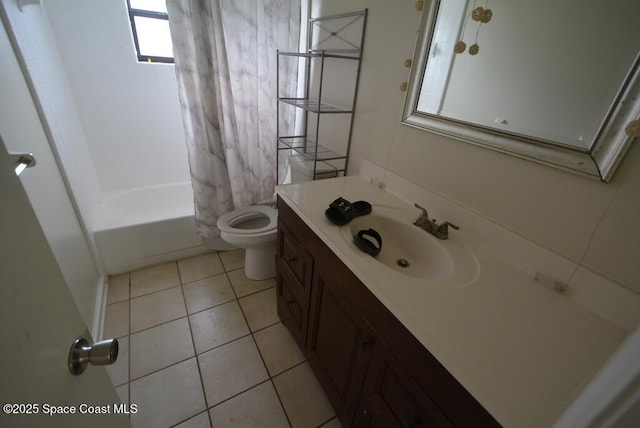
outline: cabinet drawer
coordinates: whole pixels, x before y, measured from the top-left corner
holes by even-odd
[[[279,260],[279,268],[277,272],[277,312],[284,325],[288,327],[300,347],[304,349],[306,340],[308,317],[308,295],[302,295],[297,291],[300,287],[297,280],[295,279],[280,265],[284,264]]]
[[[311,257],[298,241],[294,238],[292,232],[281,222],[278,226],[278,258],[282,261],[282,266],[285,266],[295,278],[299,284],[304,289],[308,289],[311,281],[311,276],[313,261]]]

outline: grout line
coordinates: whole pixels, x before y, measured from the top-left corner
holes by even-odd
[[[142,379],[155,374],[163,370],[173,367],[177,365],[185,362],[191,359],[196,358],[197,360],[197,355],[192,355],[179,361],[177,361],[168,365],[150,372],[131,380],[131,382],[136,382]]]
[[[575,275],[580,268],[584,268],[583,263],[590,251],[592,246],[593,240],[606,216],[612,206],[617,198],[618,195],[621,190],[621,185],[618,186],[611,197],[605,208],[602,212],[590,235],[590,236],[584,251],[576,265],[567,282],[570,286]],[[620,179],[620,183],[624,182],[628,170],[625,170],[623,175]]]
[[[221,401],[210,407],[208,407],[208,411],[237,397],[259,386],[271,381],[271,380],[272,379],[268,378],[256,384],[233,395]],[[212,426],[213,426],[213,422],[211,421]]]
[[[176,285],[172,285],[168,287],[156,290],[154,290],[144,294],[130,298],[130,302],[132,300],[136,300],[142,298],[150,296],[150,295],[166,291],[175,288],[183,286],[180,283]]]
[[[293,427],[293,425],[289,415],[287,412],[279,392],[275,385],[274,381],[273,383],[273,377],[268,380],[270,381],[275,392],[278,400],[289,425],[289,427]]]
[[[271,379],[273,379],[299,366],[305,364],[303,363],[308,363],[308,360],[305,358],[303,361],[296,363],[290,367],[287,368],[283,370],[272,375],[270,375]]]
[[[183,286],[183,287],[194,283],[218,276],[221,276],[226,273],[223,271],[224,272],[220,272],[213,274],[209,275],[193,280],[182,283],[182,280],[180,280],[181,282],[181,286]]]
[[[188,313],[187,315],[181,316],[180,317],[164,321],[154,325],[131,333],[130,336],[132,335],[136,335],[164,325],[173,322],[180,320],[184,318],[188,318],[189,317]]]

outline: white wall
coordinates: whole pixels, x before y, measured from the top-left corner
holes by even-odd
[[[95,310],[102,284],[99,270],[93,258],[92,252],[83,232],[83,226],[79,221],[67,188],[58,168],[56,157],[72,161],[69,155],[77,154],[80,160],[83,154],[71,151],[76,135],[81,129],[74,128],[74,109],[65,93],[64,76],[59,74],[57,51],[45,42],[50,38],[50,31],[40,8],[28,8],[21,12],[14,1],[4,0],[1,8],[7,23],[7,31],[19,42],[23,64],[27,69],[24,75],[7,37],[3,35],[0,46],[1,65],[0,70],[1,97],[0,101],[0,131],[8,149],[14,152],[33,152],[37,165],[21,174],[21,180],[40,224],[81,315],[85,323],[94,336],[100,333]],[[59,151],[50,146],[46,128],[36,108],[38,102],[43,110],[59,111],[49,118],[49,129],[61,137],[62,143]],[[35,101],[29,91],[29,83],[45,96]],[[90,175],[86,180],[77,183],[80,188],[93,186]]]
[[[88,149],[83,127],[81,123],[62,62],[45,11],[39,6],[26,6],[22,12],[17,5],[16,0],[5,0],[4,4],[30,79],[34,87],[35,94],[44,115],[43,119],[51,138],[55,141],[54,152],[64,167],[64,171],[75,197],[76,202],[88,229],[92,229],[92,221],[96,204],[100,197],[101,191],[92,158]]]
[[[640,264],[637,256],[640,252],[640,175],[640,148],[633,144],[611,183],[607,184],[402,125],[400,121],[405,94],[400,91],[400,83],[408,79],[409,70],[403,66],[404,59],[411,58],[421,13],[414,9],[415,0],[313,0],[313,16],[370,8],[351,150],[350,173],[357,173],[362,159],[366,159],[429,190],[455,202],[636,293],[640,293]]]
[[[43,0],[46,9],[85,133],[88,146],[102,191],[106,193],[134,187],[151,186],[189,181],[187,154],[177,92],[177,86],[173,65],[139,63],[136,57],[125,0]]]

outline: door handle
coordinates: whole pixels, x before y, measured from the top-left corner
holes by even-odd
[[[26,168],[30,168],[36,165],[36,161],[32,153],[9,153],[9,156],[14,159],[15,166],[14,168],[16,176],[19,176]]]
[[[97,342],[92,345],[83,337],[78,337],[73,343],[69,351],[68,366],[72,375],[79,375],[83,373],[89,363],[93,365],[109,365],[114,363],[117,359],[119,347],[117,339],[109,339]]]

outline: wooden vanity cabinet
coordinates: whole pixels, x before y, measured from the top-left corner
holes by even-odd
[[[360,398],[362,387],[375,341],[376,334],[366,321],[350,304],[341,291],[353,284],[349,280],[333,274],[335,270],[323,269],[324,265],[322,262],[314,272],[312,286],[312,294],[307,334],[306,353],[310,364],[344,426],[350,426]]]
[[[423,390],[412,375],[382,340],[378,340],[371,359],[362,392],[362,396],[353,426],[358,427],[454,427],[452,423],[429,396]]]
[[[278,198],[279,222],[277,264],[277,306],[279,316],[297,340],[341,422],[344,427],[500,427],[495,420],[369,290],[282,200]]]

